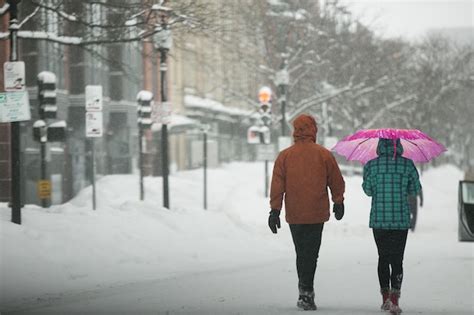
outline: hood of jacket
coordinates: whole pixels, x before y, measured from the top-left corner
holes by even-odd
[[[395,156],[395,149],[396,151],[396,156],[401,156],[403,153],[403,147],[401,144],[400,139],[385,139],[381,138],[378,143],[377,150],[377,155],[380,156]]]
[[[316,142],[317,126],[315,119],[311,115],[302,114],[296,118],[293,122],[294,131],[293,132],[293,137],[295,142],[302,142],[309,141]]]

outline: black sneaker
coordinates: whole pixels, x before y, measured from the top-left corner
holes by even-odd
[[[303,310],[317,310],[317,306],[315,305],[314,298],[314,292],[305,292],[302,294],[300,294],[297,303],[297,307]]]

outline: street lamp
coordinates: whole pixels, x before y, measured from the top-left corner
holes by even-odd
[[[280,70],[276,73],[275,80],[275,84],[278,86],[280,94],[279,100],[281,104],[281,114],[282,118],[281,123],[281,130],[282,136],[286,136],[286,112],[287,92],[287,88],[289,84],[289,75],[287,67],[287,59],[285,58],[281,66]]]
[[[171,31],[168,27],[168,19],[172,12],[170,8],[160,5],[155,8],[161,20],[158,27],[158,31],[154,36],[154,45],[160,54],[160,73],[161,107],[162,133],[161,131],[162,151],[162,165],[163,187],[163,206],[169,209],[169,169],[168,146],[168,129],[169,117],[164,117],[165,115],[169,115],[169,107],[167,95],[167,83],[166,79],[167,75],[167,54],[171,48],[172,44],[172,40]]]

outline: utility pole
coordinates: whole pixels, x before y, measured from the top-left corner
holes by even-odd
[[[22,193],[21,192],[21,160],[20,162],[21,152],[20,122],[16,121],[11,123],[11,133],[10,137],[11,151],[11,196],[12,218],[12,223],[21,224]],[[10,61],[18,61],[18,40],[17,33],[19,28],[18,19],[18,5],[21,0],[10,0],[6,2],[9,4],[9,12],[10,52]]]

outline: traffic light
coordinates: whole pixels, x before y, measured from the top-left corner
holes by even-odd
[[[58,121],[49,125],[47,129],[47,140],[50,142],[61,142],[65,141],[66,137],[66,133],[67,125],[65,121]]]
[[[138,122],[139,127],[143,129],[149,129],[153,123],[152,118],[151,120],[152,110],[151,103],[153,99],[153,93],[146,90],[141,90],[137,95],[138,106],[137,110]]]
[[[259,91],[258,97],[259,99],[259,107],[258,111],[260,115],[260,119],[262,122],[264,126],[269,126],[271,122],[271,102],[272,92],[270,88],[268,87],[262,87]]]
[[[38,104],[40,119],[33,124],[33,136],[34,140],[42,143],[51,142],[60,142],[65,141],[67,125],[65,121],[56,121],[52,123],[48,123],[47,120],[56,118],[57,114],[57,107],[56,102],[57,98],[56,91],[56,76],[54,73],[47,71],[42,71],[37,75],[38,89]]]
[[[54,73],[47,71],[42,71],[37,75],[38,89],[39,115],[41,119],[49,119],[56,118],[57,111],[56,100],[56,77]]]

